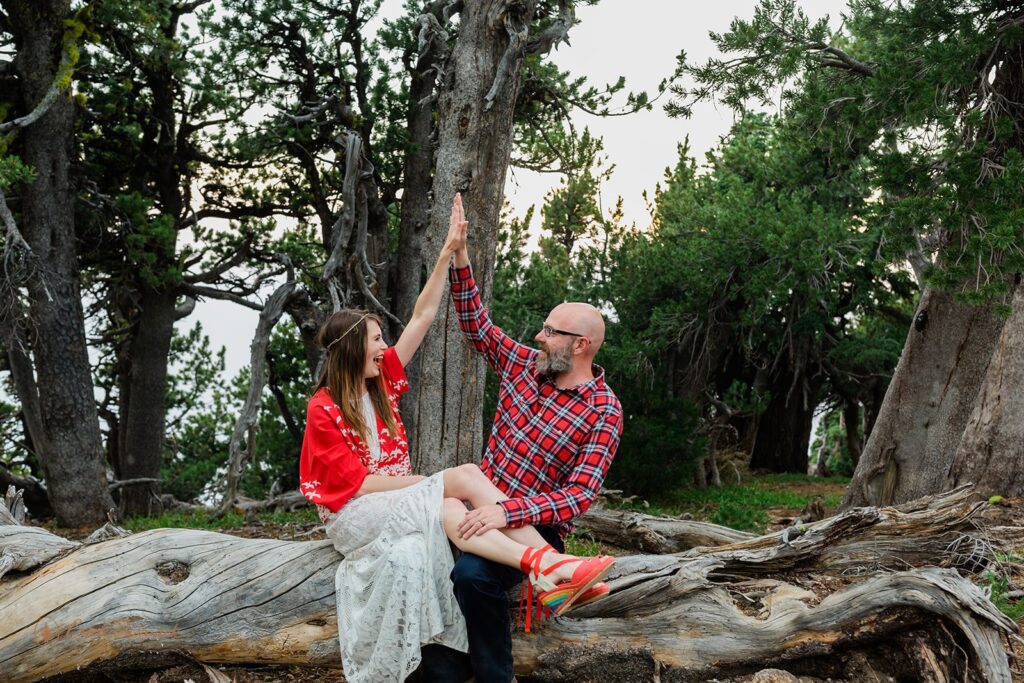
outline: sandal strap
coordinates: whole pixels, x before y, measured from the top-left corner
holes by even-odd
[[[537,556],[538,557],[548,551],[553,550],[552,546],[549,544],[539,548],[527,547],[520,560],[520,569],[525,574],[529,574],[531,570],[531,565]]]
[[[527,578],[521,589],[520,602],[517,619],[517,629],[523,620],[523,615],[525,610],[525,633],[530,633],[535,605],[537,609],[537,621],[543,619],[546,615],[550,617],[550,610],[536,599],[535,584],[543,590],[552,590],[555,586],[545,575],[549,572],[540,570],[541,560],[544,554],[555,549],[548,544],[538,549],[527,548],[520,560],[520,567]]]
[[[561,560],[551,564],[546,569],[542,571],[542,574],[547,575],[553,572],[557,568],[566,564],[573,563],[578,563],[583,562],[585,558],[574,557],[572,558]]]
[[[549,544],[534,554],[531,563],[530,571],[528,575],[531,584],[543,591],[549,591],[555,589],[555,583],[548,578],[548,572],[541,570],[542,557],[546,552],[554,550]]]

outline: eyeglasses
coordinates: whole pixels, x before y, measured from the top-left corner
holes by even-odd
[[[568,336],[581,337],[586,338],[586,336],[581,334],[554,328],[546,324],[542,326],[542,330],[547,338],[555,335]]]

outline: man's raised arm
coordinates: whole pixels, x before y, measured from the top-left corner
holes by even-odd
[[[536,352],[512,339],[493,324],[488,313],[484,308],[473,276],[466,242],[462,242],[455,250],[449,273],[452,295],[460,328],[471,345],[484,356],[490,366],[500,375],[504,375],[515,364],[527,363]],[[452,219],[466,222],[460,195],[456,194]]]

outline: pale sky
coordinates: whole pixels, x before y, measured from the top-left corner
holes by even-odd
[[[579,24],[570,31],[570,45],[562,44],[552,56],[556,64],[578,76],[586,76],[595,86],[613,82],[624,75],[628,91],[646,90],[652,97],[659,82],[673,71],[677,53],[684,49],[691,61],[702,62],[715,53],[708,31],[724,32],[734,17],[751,18],[757,0],[717,0],[713,2],[692,2],[688,0],[603,0],[599,5],[577,9]],[[623,117],[600,118],[578,112],[574,123],[580,128],[589,127],[593,135],[603,138],[607,158],[615,167],[615,173],[602,189],[602,204],[607,215],[619,195],[624,199],[625,221],[644,228],[651,221],[642,197],[646,190],[651,197],[666,168],[675,165],[678,145],[689,134],[691,153],[700,160],[728,130],[734,118],[730,110],[710,104],[697,106],[691,119],[670,119],[662,109],[668,94],[650,110]],[[190,327],[200,320],[214,347],[225,346],[228,378],[249,362],[249,344],[256,326],[257,312],[223,301],[200,302],[194,315],[178,323]],[[558,176],[510,169],[505,196],[517,214],[522,215],[531,204],[539,208],[549,190],[558,185]],[[802,4],[812,20],[828,14],[833,27],[838,26],[846,6],[845,0],[805,0]],[[383,10],[387,15],[402,9],[403,0],[385,0]]]

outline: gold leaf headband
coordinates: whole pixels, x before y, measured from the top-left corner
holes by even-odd
[[[369,313],[365,313],[352,325],[341,335],[334,340],[329,343],[325,348],[326,351],[330,351],[331,347],[347,336],[352,331],[364,320],[371,314]]]

